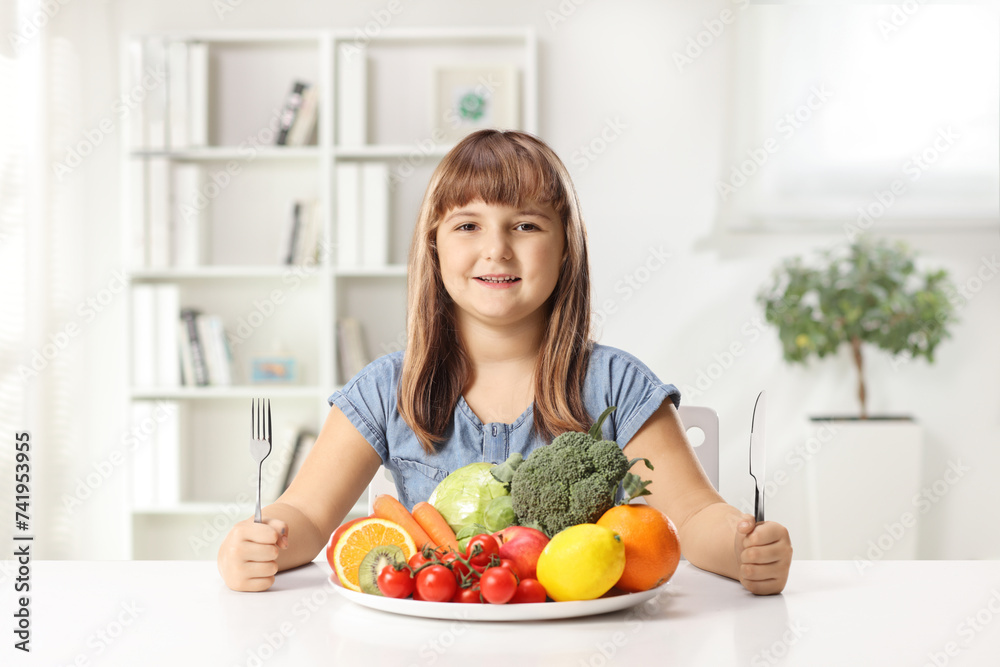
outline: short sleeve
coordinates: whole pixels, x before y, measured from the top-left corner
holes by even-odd
[[[665,399],[670,399],[677,408],[680,404],[680,392],[675,385],[662,382],[653,371],[635,357],[623,351],[605,347],[609,357],[605,360],[609,372],[608,405],[616,405],[616,409],[609,417],[613,427],[614,439],[622,449],[661,405]]]
[[[389,458],[387,432],[390,416],[396,408],[397,365],[391,354],[376,360],[364,368],[341,389],[334,392],[328,399],[329,405],[338,407],[366,440],[376,450],[384,466]]]

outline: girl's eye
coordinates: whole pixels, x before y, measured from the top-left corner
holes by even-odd
[[[455,228],[460,231],[472,231],[475,227],[475,223],[464,223]]]
[[[519,223],[518,228],[522,228],[528,231],[533,231],[539,228],[533,223],[523,222],[524,223]]]

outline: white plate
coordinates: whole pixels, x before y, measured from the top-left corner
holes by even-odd
[[[476,621],[515,621],[559,619],[595,615],[626,609],[652,599],[665,590],[669,582],[650,590],[637,593],[612,593],[606,597],[585,601],[533,603],[502,605],[417,601],[410,599],[396,599],[353,591],[342,586],[335,575],[330,575],[330,581],[336,591],[350,601],[369,608],[399,614],[424,618]]]

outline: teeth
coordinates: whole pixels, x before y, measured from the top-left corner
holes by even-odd
[[[497,278],[485,277],[478,278],[483,281],[495,283],[512,282],[518,279],[515,277]]]

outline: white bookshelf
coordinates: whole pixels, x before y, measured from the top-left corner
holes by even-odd
[[[186,386],[138,386],[133,383],[133,349],[145,343],[133,338],[132,299],[126,304],[127,416],[136,405],[168,405],[177,411],[177,495],[167,502],[136,501],[135,480],[130,480],[125,506],[128,558],[212,559],[231,524],[253,514],[255,468],[248,451],[249,398],[270,398],[275,446],[265,464],[264,504],[273,502],[279,476],[283,480],[292,436],[301,428],[319,432],[329,408],[325,400],[345,381],[338,367],[337,322],[346,316],[360,320],[369,359],[401,347],[404,342],[406,255],[420,200],[432,170],[455,142],[434,140],[432,74],[436,67],[510,65],[519,72],[519,128],[537,133],[537,49],[534,28],[472,28],[389,28],[359,45],[352,29],[306,30],[185,31],[126,36],[121,45],[122,95],[128,95],[137,66],[134,43],[187,43],[207,52],[206,86],[195,116],[203,119],[207,143],[193,146],[150,145],[133,141],[137,134],[149,135],[150,118],[144,105],[126,116],[122,153],[122,251],[130,294],[144,285],[167,285],[176,291],[180,305],[219,315],[227,332],[250,331],[239,339],[234,380],[230,385]],[[164,213],[156,204],[167,200],[134,185],[135,174],[155,163],[174,173],[178,166],[197,165],[205,180],[238,166],[238,171],[198,210],[206,244],[202,261],[185,267],[134,261],[139,218]],[[340,266],[335,248],[339,240],[337,182],[338,164],[384,163],[391,175],[406,173],[389,187],[385,263]],[[315,138],[304,146],[278,146],[261,140],[296,79],[309,82],[319,91]],[[280,261],[291,205],[294,200],[315,200],[321,239],[318,262],[289,267]],[[300,375],[297,384],[251,384],[246,366],[252,358],[269,355],[278,347],[296,357]],[[340,53],[343,46],[364,47],[365,67],[361,104],[341,87]],[[340,109],[354,103],[367,130],[363,142],[339,139]],[[261,305],[278,291],[283,301],[268,316]],[[352,517],[366,514],[365,496],[352,509]],[[170,113],[164,111],[164,134],[173,134]],[[179,198],[197,193],[173,192]]]

